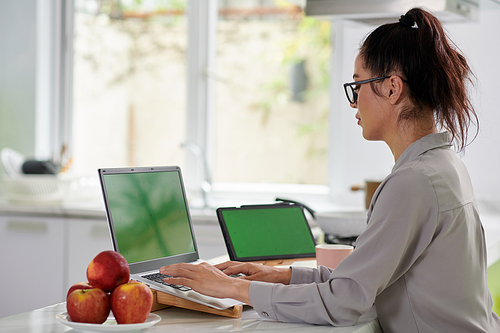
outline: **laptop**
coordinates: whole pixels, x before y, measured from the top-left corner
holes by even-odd
[[[275,260],[315,258],[315,240],[303,211],[303,205],[284,203],[256,205],[249,205],[238,207],[222,207],[217,209],[217,215],[230,259],[234,261],[253,261],[266,262]]]
[[[160,267],[177,263],[201,263],[198,252],[189,212],[187,201],[180,168],[175,165],[165,167],[113,168],[104,168],[98,170],[108,224],[114,250],[123,255],[129,264],[132,279],[146,283],[150,288],[218,309],[226,309],[242,302],[231,299],[221,299],[203,295],[186,287],[166,284],[159,272]]]

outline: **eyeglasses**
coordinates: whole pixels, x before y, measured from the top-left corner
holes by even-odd
[[[358,93],[355,91],[359,89],[359,85],[367,83],[374,81],[379,80],[390,78],[390,76],[383,76],[381,77],[373,78],[365,80],[352,82],[350,83],[345,83],[344,85],[344,89],[348,100],[350,104],[353,104],[357,101],[358,97]]]

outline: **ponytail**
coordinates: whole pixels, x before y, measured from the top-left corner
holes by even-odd
[[[399,22],[383,25],[374,30],[364,41],[361,47],[360,54],[368,71],[375,76],[385,76],[397,72],[409,83],[409,96],[415,106],[405,110],[400,114],[399,120],[412,120],[417,121],[424,118],[423,110],[432,108],[437,125],[450,132],[459,149],[464,149],[467,145],[467,134],[471,123],[476,125],[476,137],[479,129],[478,118],[470,99],[468,92],[468,83],[473,84],[472,80],[474,76],[465,58],[453,42],[449,41],[439,20],[427,11],[419,8],[413,8],[400,18]]]

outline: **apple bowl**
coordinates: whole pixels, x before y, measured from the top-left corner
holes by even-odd
[[[146,328],[150,327],[158,323],[161,319],[161,317],[151,312],[144,323],[130,324],[118,324],[115,319],[113,315],[110,315],[106,321],[102,324],[92,324],[86,323],[72,322],[67,312],[63,312],[56,315],[56,319],[63,324],[72,328],[79,331],[88,332],[130,332],[139,331]]]

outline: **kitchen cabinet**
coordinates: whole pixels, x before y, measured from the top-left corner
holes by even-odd
[[[112,244],[107,223],[104,219],[100,220],[80,219],[71,218],[66,222],[69,226],[68,241],[67,247],[68,251],[68,255],[67,264],[65,270],[68,273],[65,288],[67,291],[70,286],[78,282],[87,281],[86,274],[87,267],[93,258],[100,252],[106,250],[112,250]]]
[[[65,225],[63,219],[55,218],[39,218],[24,216],[0,216],[0,265],[2,274],[0,274],[0,317],[3,317],[53,304],[63,300],[64,252]]]
[[[38,217],[19,215],[0,215],[0,265],[2,273],[0,277],[0,318],[65,301],[66,293],[72,284],[86,280],[86,268],[95,255],[102,251],[112,249],[107,223],[104,218],[100,219],[94,219],[59,217]]]

